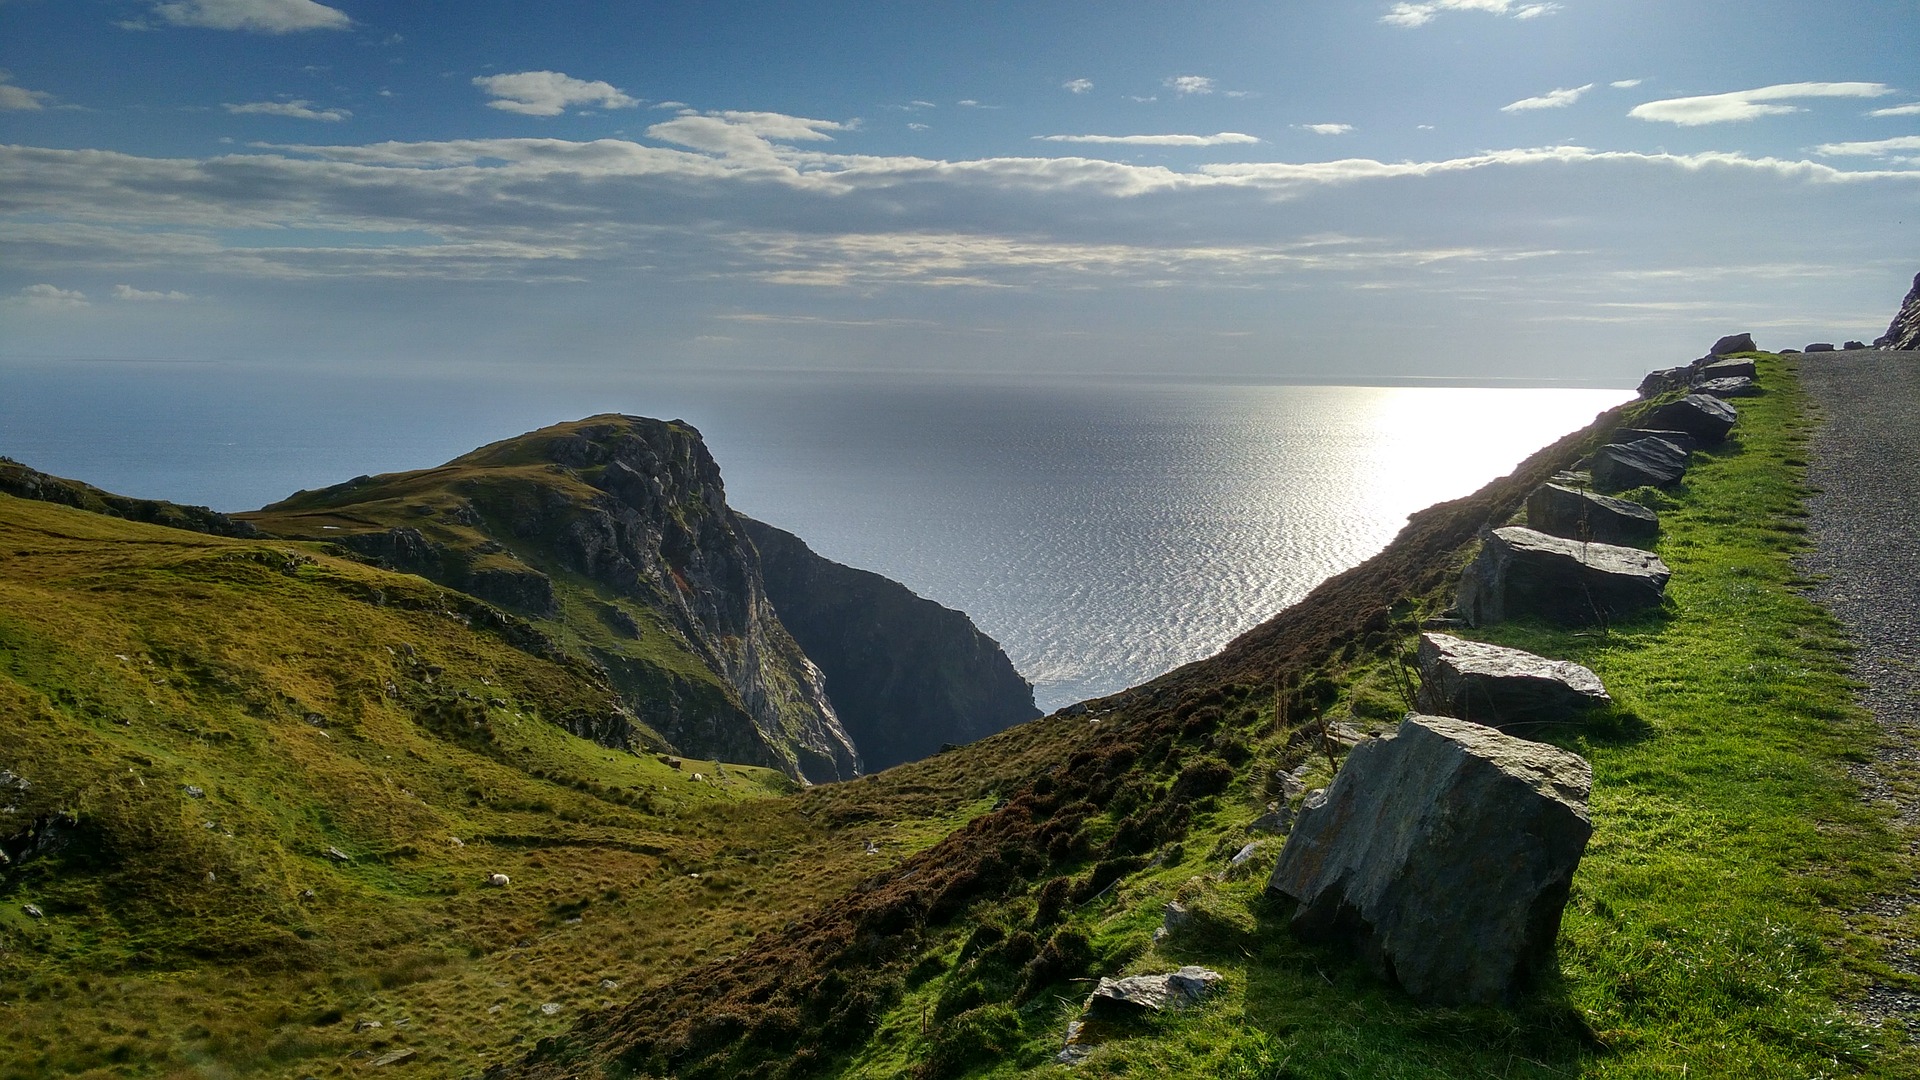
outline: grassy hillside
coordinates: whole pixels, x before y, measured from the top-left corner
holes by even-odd
[[[566,733],[622,708],[611,688],[516,622],[443,587],[324,554],[323,545],[221,539],[0,496],[0,843],[15,856],[0,884],[0,1076],[343,1075],[383,1054],[410,1047],[424,1075],[468,1070],[595,1008],[739,946],[930,842],[991,802],[983,781],[937,770],[903,774],[890,784],[800,793],[774,771],[614,750]]]
[[[1576,880],[1554,977],[1511,1009],[1419,1007],[1333,950],[1299,946],[1285,930],[1286,906],[1261,894],[1280,841],[1247,828],[1282,791],[1274,773],[1305,765],[1310,785],[1332,774],[1319,733],[1330,722],[1382,730],[1396,722],[1412,697],[1405,671],[1419,618],[1445,609],[1479,528],[1518,519],[1525,492],[1596,442],[1597,430],[1564,441],[1472,498],[1421,513],[1389,550],[1208,660],[1075,716],[1029,724],[1060,742],[1053,766],[1014,791],[1006,805],[804,924],[759,941],[735,961],[590,1017],[536,1049],[518,1071],[529,1076],[1216,1076],[1221,1077],[1910,1076],[1920,1072],[1913,1043],[1856,1021],[1846,1008],[1873,978],[1909,985],[1850,911],[1915,876],[1915,860],[1880,809],[1861,802],[1846,767],[1870,752],[1873,730],[1850,704],[1844,650],[1831,621],[1795,591],[1806,417],[1784,361],[1762,357],[1766,397],[1744,401],[1736,439],[1702,455],[1678,491],[1640,494],[1665,512],[1660,551],[1676,572],[1665,612],[1586,633],[1507,626],[1481,635],[1589,663],[1610,686],[1617,706],[1549,738],[1593,761],[1595,838]],[[1201,962],[1226,974],[1225,991],[1198,1010],[1095,1031],[1093,1056],[1070,1068],[1052,1060],[1094,976],[1168,970]],[[1163,904],[1178,898],[1196,914],[1190,928],[1156,944]],[[1239,869],[1230,860],[1249,842],[1261,845]]]

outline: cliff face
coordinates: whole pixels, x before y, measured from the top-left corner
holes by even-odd
[[[720,473],[696,430],[686,424],[608,415],[540,430],[482,448],[437,469],[357,479],[318,492],[304,492],[245,517],[273,534],[336,541],[390,565],[473,593],[528,617],[563,643],[597,658],[636,715],[685,752],[780,768],[793,777],[816,781],[851,778],[861,770],[860,757],[829,702],[823,676],[784,628],[762,584],[758,558],[725,500]]]
[[[1920,274],[1917,274],[1911,289],[1885,335],[1875,341],[1876,347],[1898,350],[1920,350]]]
[[[737,515],[759,554],[766,590],[787,629],[825,673],[827,692],[868,767],[876,770],[934,754],[945,744],[970,742],[1039,716],[1030,685],[1019,675],[997,643],[979,631],[964,613],[939,605],[882,576],[835,563],[813,552],[799,537],[763,523]]]

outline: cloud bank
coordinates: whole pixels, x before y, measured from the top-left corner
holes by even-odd
[[[280,34],[317,30],[346,30],[352,28],[353,22],[343,11],[309,0],[179,0],[152,5],[152,14],[162,22],[174,26]]]
[[[1242,133],[1222,132],[1211,135],[1172,134],[1150,135],[1045,135],[1032,137],[1038,141],[1090,144],[1130,145],[1185,147],[1199,147],[1241,144],[1256,144],[1262,141],[1256,137]]]
[[[1396,3],[1379,21],[1388,25],[1410,28],[1423,26],[1431,22],[1441,13],[1456,11],[1477,11],[1520,20],[1530,20],[1562,10],[1562,4],[1549,2],[1517,2],[1513,0],[1421,0],[1417,2]]]

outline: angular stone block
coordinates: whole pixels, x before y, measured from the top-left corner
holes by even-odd
[[[1304,809],[1269,881],[1267,890],[1299,902],[1290,926],[1303,939],[1344,943],[1417,999],[1447,1005],[1506,1001],[1549,964],[1571,882],[1592,830],[1587,810],[1592,769],[1576,754],[1452,718],[1412,715],[1392,737],[1367,741],[1351,753],[1330,787]]]
[[[1415,703],[1420,712],[1471,721],[1525,737],[1551,725],[1572,722],[1586,710],[1612,701],[1600,680],[1589,668],[1569,661],[1553,660],[1522,650],[1471,641],[1440,633],[1421,634],[1417,662],[1422,682]]]
[[[1722,442],[1737,420],[1737,409],[1726,402],[1707,395],[1691,394],[1686,397],[1651,410],[1642,419],[1642,426],[1646,428],[1679,430],[1693,435],[1710,445]]]
[[[1560,538],[1527,528],[1512,526],[1495,530],[1484,540],[1480,553],[1463,575],[1456,607],[1472,625],[1485,625],[1513,618],[1533,617],[1564,626],[1590,625],[1628,617],[1660,607],[1670,570],[1658,557],[1648,552],[1628,547]]]
[[[1556,484],[1544,484],[1530,492],[1527,502],[1527,524],[1529,528],[1567,539],[1637,547],[1657,539],[1659,529],[1658,515],[1652,510],[1632,502]]]
[[[1644,486],[1670,487],[1683,477],[1687,467],[1687,453],[1678,446],[1657,438],[1643,438],[1631,442],[1610,444],[1596,449],[1589,463],[1595,486],[1603,491],[1621,491]]]

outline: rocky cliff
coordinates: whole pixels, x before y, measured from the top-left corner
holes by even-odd
[[[868,768],[876,770],[935,754],[944,745],[970,742],[1039,716],[1030,684],[1020,676],[997,643],[979,631],[967,615],[919,596],[889,578],[836,563],[813,552],[798,536],[740,515],[739,520],[758,551],[766,589],[784,625],[825,674],[827,692]]]
[[[47,474],[5,457],[0,457],[0,493],[31,500],[54,503],[122,519],[229,537],[250,538],[259,535],[252,526],[202,506],[189,506],[165,501],[139,499],[110,493],[81,482]]]
[[[595,656],[636,715],[685,752],[780,768],[796,778],[818,781],[850,778],[861,771],[860,756],[829,702],[823,676],[783,626],[763,586],[757,555],[725,501],[720,472],[695,429],[683,423],[605,414],[491,444],[436,469],[356,479],[321,491],[303,492],[244,518],[277,535],[333,540],[381,562],[481,596],[530,618],[562,643]]]
[[[1899,350],[1920,350],[1920,274],[1917,274],[1911,289],[1885,334],[1874,342],[1876,347]]]

